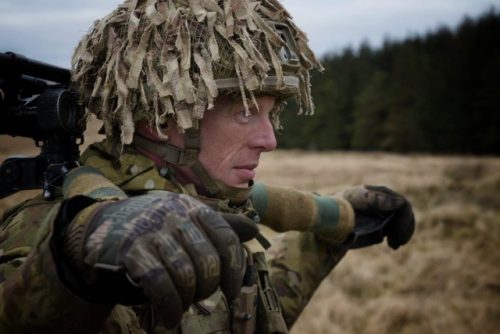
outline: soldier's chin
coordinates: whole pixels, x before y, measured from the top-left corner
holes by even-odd
[[[228,185],[239,188],[245,188],[249,187],[249,185],[255,177],[256,174],[254,169],[239,168],[235,168],[230,172],[232,173],[230,182],[228,182]]]

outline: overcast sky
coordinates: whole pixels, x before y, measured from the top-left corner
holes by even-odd
[[[385,38],[400,40],[410,35],[423,34],[442,25],[454,27],[466,16],[475,17],[491,8],[500,9],[500,0],[281,0],[295,19],[296,23],[308,34],[312,48],[320,56],[341,50],[348,46],[358,47],[363,40],[367,40],[373,47],[379,47]],[[35,59],[69,68],[71,54],[79,39],[89,28],[94,20],[102,17],[114,9],[121,0],[0,0],[0,52],[13,51]]]

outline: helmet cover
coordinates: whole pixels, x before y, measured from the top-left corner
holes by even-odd
[[[72,61],[72,78],[74,86],[80,91],[84,106],[103,120],[107,135],[120,134],[122,144],[130,144],[133,138],[135,122],[145,120],[158,129],[171,116],[181,131],[191,128],[196,128],[205,111],[213,108],[214,101],[219,94],[240,97],[248,113],[248,102],[255,103],[255,96],[259,94],[275,95],[282,100],[293,95],[299,103],[299,113],[313,114],[314,108],[311,97],[309,72],[313,67],[322,71],[322,66],[308,46],[306,35],[293,22],[291,17],[277,0],[127,0],[103,19],[95,22],[89,33],[84,36],[75,50]],[[279,127],[279,111],[284,105],[279,102],[273,118],[275,127]]]

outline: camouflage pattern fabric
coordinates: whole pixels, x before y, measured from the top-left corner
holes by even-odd
[[[0,311],[0,333],[7,333],[212,333],[229,333],[231,323],[228,302],[220,290],[206,299],[191,305],[183,315],[179,328],[168,330],[162,325],[160,314],[147,305],[132,308],[121,305],[100,305],[86,302],[67,289],[60,281],[51,244],[54,222],[59,210],[59,202],[47,202],[42,199],[36,199],[25,204],[2,221],[0,268],[1,288]],[[289,232],[268,251],[268,267],[271,284],[275,287],[288,327],[293,324],[322,280],[345,253],[335,250],[330,243],[318,239],[314,233]],[[181,187],[156,169],[151,161],[126,146],[119,161],[112,151],[116,148],[111,139],[102,143],[93,146],[81,156],[85,165],[95,167],[103,174],[103,178],[96,176],[96,184],[89,182],[71,183],[65,193],[73,195],[77,193],[94,194],[95,198],[103,202],[119,199],[124,192],[127,196],[145,195],[166,190],[197,195],[190,186]],[[226,201],[214,200],[208,204],[218,210],[256,214],[249,200],[238,206],[231,205],[230,198]],[[267,213],[279,211],[277,197],[271,196]],[[345,224],[336,221],[332,226]]]
[[[173,118],[180,129],[196,128],[205,111],[213,108],[215,99],[221,92],[241,97],[248,114],[248,101],[255,101],[255,95],[265,93],[283,97],[294,96],[298,103],[300,113],[313,113],[314,109],[311,95],[309,71],[313,69],[324,70],[308,45],[307,35],[296,26],[290,15],[278,0],[221,0],[217,1],[183,0],[127,0],[102,20],[97,20],[88,34],[84,35],[74,53],[72,60],[72,81],[81,94],[84,106],[103,120],[107,136],[117,135],[124,145],[132,142],[136,121],[143,119],[158,128],[168,118]],[[284,106],[280,102],[272,116],[274,125],[279,127],[279,112]]]
[[[266,253],[268,261],[269,275],[279,297],[284,318],[288,327],[292,326],[309,301],[321,282],[345,255],[346,250],[338,248],[324,241],[318,240],[317,236],[312,233],[292,231],[287,233],[282,234],[272,242],[272,246]]]
[[[23,209],[2,222],[0,268],[0,333],[97,333],[108,316],[113,306],[91,304],[77,297],[60,282],[51,249],[51,237],[53,233],[54,220],[57,215],[59,207],[59,202],[47,202],[40,197],[24,204]]]

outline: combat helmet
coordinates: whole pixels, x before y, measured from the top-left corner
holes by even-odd
[[[127,0],[104,19],[96,21],[90,32],[83,37],[76,49],[72,61],[72,79],[75,86],[80,92],[84,106],[103,121],[107,136],[119,136],[122,144],[130,144],[134,139],[135,123],[140,120],[146,120],[162,134],[160,127],[169,117],[174,119],[180,131],[186,131],[192,144],[190,157],[182,159],[187,165],[200,165],[196,158],[199,135],[197,129],[205,111],[213,108],[214,100],[221,94],[241,98],[248,112],[248,101],[254,100],[257,94],[267,94],[279,97],[279,102],[293,95],[299,106],[299,113],[313,114],[314,107],[311,97],[309,71],[313,68],[322,70],[321,65],[307,45],[307,37],[294,23],[290,15],[277,0]],[[284,103],[278,103],[272,114],[274,126],[279,128],[279,113]]]

